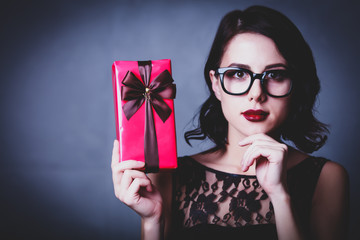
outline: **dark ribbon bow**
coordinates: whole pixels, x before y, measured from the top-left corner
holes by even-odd
[[[145,101],[145,123],[144,146],[146,169],[147,172],[157,172],[159,167],[158,147],[152,108],[153,108],[163,122],[165,122],[171,114],[172,112],[171,108],[167,105],[163,99],[174,99],[176,94],[176,85],[174,84],[170,73],[166,70],[162,72],[150,83],[151,67],[151,61],[139,61],[138,64],[139,73],[143,81],[139,80],[131,71],[128,71],[122,82],[123,86],[121,88],[121,99],[127,101],[123,106],[123,111],[128,121],[135,114]]]

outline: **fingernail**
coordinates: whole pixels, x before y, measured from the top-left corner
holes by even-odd
[[[248,169],[248,166],[244,164],[242,168],[242,169],[245,173]]]

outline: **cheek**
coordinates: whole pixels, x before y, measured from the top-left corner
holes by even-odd
[[[231,123],[231,119],[234,118],[234,117],[230,108],[226,106],[224,106],[223,102],[221,103],[222,107],[222,111],[225,118],[228,122],[230,121]]]
[[[275,116],[273,117],[277,118],[277,121],[280,126],[287,118],[289,113],[290,105],[290,99],[279,99],[274,100],[278,102],[274,102],[273,107],[274,105],[273,111]]]
[[[241,112],[241,106],[243,105],[240,100],[241,100],[241,97],[237,96],[235,97],[228,95],[226,96],[222,95],[221,105],[223,113],[227,121],[231,121],[231,119],[232,119],[239,116]]]

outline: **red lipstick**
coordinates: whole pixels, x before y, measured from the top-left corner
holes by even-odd
[[[267,117],[269,113],[262,110],[254,110],[250,109],[242,113],[246,120],[253,122],[257,122],[264,121]]]

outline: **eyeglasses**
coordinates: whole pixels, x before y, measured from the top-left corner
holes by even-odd
[[[232,67],[227,67],[223,68],[218,68],[216,71],[216,75],[220,75],[221,86],[226,93],[232,95],[242,95],[248,92],[252,86],[255,79],[259,79],[261,83],[262,89],[265,93],[272,97],[278,98],[287,96],[291,93],[292,87],[292,82],[289,71],[280,69],[278,70],[271,70],[258,74],[251,71],[247,69]]]

